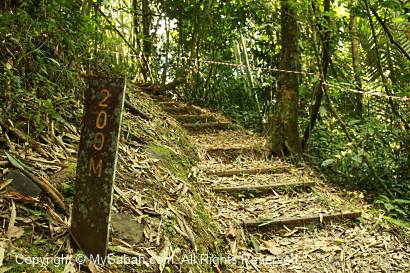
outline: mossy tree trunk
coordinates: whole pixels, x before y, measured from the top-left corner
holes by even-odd
[[[268,143],[268,147],[272,154],[281,156],[293,153],[301,153],[301,146],[298,133],[298,98],[299,76],[295,73],[280,73],[278,81],[278,89],[276,95],[276,104],[271,124],[270,139]],[[289,0],[281,0],[281,26],[282,30],[281,45],[281,59],[280,68],[285,70],[296,71],[299,69],[299,52],[298,47],[299,31],[297,23],[297,3]]]

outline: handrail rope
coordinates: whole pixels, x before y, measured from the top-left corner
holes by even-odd
[[[283,69],[268,67],[261,67],[250,65],[249,68],[256,71],[264,71],[281,72],[286,73],[301,74],[315,76],[319,77],[319,74],[310,72],[302,71],[283,70]],[[243,68],[247,68],[248,66],[244,64],[237,64],[219,61],[215,61],[199,59],[197,59],[181,56],[183,57],[177,57],[181,59],[182,59],[199,61],[204,63],[221,65],[233,67]]]
[[[349,91],[353,93],[362,94],[371,96],[375,96],[384,98],[402,101],[410,101],[410,97],[405,97],[388,95],[383,93],[377,92],[366,91],[350,88],[332,83],[326,82],[322,83],[324,84],[331,87],[339,88],[339,90],[345,91]]]
[[[359,94],[374,96],[390,99],[402,101],[410,101],[410,97],[393,96],[378,92],[374,92],[355,89],[340,85],[342,84],[351,86],[351,83],[336,82],[339,84],[326,81],[322,83],[328,86],[336,88],[344,92],[348,91]],[[286,70],[277,68],[267,67],[249,66],[250,70],[261,71],[268,71],[284,73],[302,74],[305,75],[315,76],[320,78],[320,74],[304,71],[298,71]],[[249,67],[245,65],[219,61],[198,59],[181,56],[177,57],[178,58],[188,60],[193,60],[204,63],[211,64],[222,65],[230,67],[243,68]],[[125,54],[121,53],[112,51],[107,51],[107,52],[119,54]],[[138,55],[132,54],[126,54],[129,56],[136,56]]]

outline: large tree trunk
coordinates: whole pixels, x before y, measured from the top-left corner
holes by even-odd
[[[276,102],[275,109],[272,120],[271,135],[268,146],[272,154],[282,156],[292,153],[301,153],[301,146],[298,133],[298,93],[299,81],[298,74],[294,73],[280,73],[278,81],[278,88],[276,96]],[[281,58],[280,69],[296,71],[299,67],[299,52],[298,47],[299,31],[297,23],[297,17],[296,10],[297,6],[294,1],[288,0],[281,0],[281,47]]]

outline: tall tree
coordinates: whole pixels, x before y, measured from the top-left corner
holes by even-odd
[[[152,49],[152,38],[151,34],[152,24],[152,16],[151,11],[148,0],[142,0],[142,31],[143,35],[142,52],[142,63],[141,72],[143,76],[145,82],[147,82],[149,77],[150,65],[150,60]],[[136,0],[133,1],[136,3]]]
[[[324,83],[326,79],[331,58],[331,32],[330,28],[331,20],[330,16],[331,6],[330,0],[324,0],[323,4],[324,10],[325,23],[324,26],[319,25],[319,30],[321,30],[320,37],[321,37],[323,50],[322,51],[320,71],[321,75],[321,80],[319,84],[315,90],[314,98],[314,102],[311,107],[310,112],[311,110],[309,123],[304,132],[302,143],[302,148],[305,148],[311,133],[314,127],[319,116],[319,112],[325,87]],[[311,1],[313,13],[316,15],[316,11],[315,2]],[[315,50],[318,56],[318,50]],[[315,49],[319,47],[315,45]],[[311,28],[314,28],[313,23]]]
[[[273,116],[269,142],[268,147],[272,154],[282,156],[291,153],[297,153],[301,152],[301,145],[298,133],[298,99],[299,77],[297,73],[280,73],[278,81],[278,89],[276,95],[276,103]],[[284,70],[296,71],[300,66],[298,43],[299,37],[299,31],[297,21],[297,3],[290,0],[281,0],[281,55],[280,68]]]
[[[355,12],[351,10],[350,15],[350,26],[349,24],[351,39],[352,65],[353,65],[354,78],[355,88],[359,90],[362,90],[362,85],[360,65],[360,59],[359,50],[360,42],[357,33],[357,25]],[[359,117],[362,115],[362,106],[363,94],[357,93],[353,100],[353,106],[354,114]],[[350,1],[352,7],[354,1]]]

